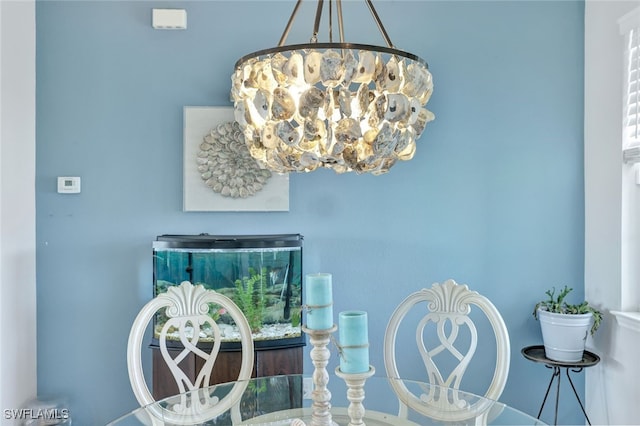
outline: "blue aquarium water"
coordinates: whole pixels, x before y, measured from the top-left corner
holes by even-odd
[[[153,243],[154,296],[167,291],[170,286],[177,286],[183,281],[189,281],[228,296],[239,306],[247,318],[252,329],[255,346],[295,346],[304,344],[301,328],[302,286],[302,236],[298,234],[234,236],[200,235],[161,235]],[[223,348],[232,346],[239,341],[230,321],[224,334]],[[226,319],[224,311],[211,305],[209,314],[224,328]],[[154,322],[154,340],[166,321],[165,315],[157,315]],[[200,332],[201,342],[213,341],[205,330]]]

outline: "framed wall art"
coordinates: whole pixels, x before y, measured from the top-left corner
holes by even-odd
[[[198,107],[186,106],[184,110],[183,185],[183,211],[289,211],[289,174],[279,174],[261,169],[250,155],[244,141],[244,135],[235,121],[232,107]]]

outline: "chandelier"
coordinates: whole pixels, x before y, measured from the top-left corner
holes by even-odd
[[[333,0],[329,0],[329,42],[318,42],[318,33],[324,1],[318,0],[312,37],[309,43],[284,45],[302,0],[297,1],[277,47],[257,51],[242,57],[236,62],[232,80],[231,99],[234,103],[235,118],[244,133],[249,152],[261,167],[280,173],[313,171],[320,167],[330,168],[339,173],[347,172],[384,174],[399,160],[410,160],[414,156],[417,140],[435,115],[424,107],[433,91],[432,77],[424,60],[415,55],[396,49],[391,42],[370,0],[365,1],[387,45],[383,47],[344,42],[341,0],[335,0],[340,42],[332,41]]]

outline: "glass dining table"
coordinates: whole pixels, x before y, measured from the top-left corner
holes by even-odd
[[[300,374],[254,378],[247,381],[220,384],[173,396],[139,408],[111,422],[109,426],[161,425],[260,425],[265,426],[288,425],[297,426],[318,424],[317,409],[313,400],[312,377]],[[545,425],[540,420],[503,403],[465,392],[432,385],[423,382],[377,376],[368,377],[359,389],[348,388],[346,381],[333,375],[326,388],[330,389],[329,401],[325,401],[323,422],[333,425],[390,425],[407,426],[449,424],[453,422],[439,419],[422,410],[420,404],[433,407],[434,403],[450,414],[454,424],[477,424],[476,419],[483,419],[478,423],[501,425]],[[420,397],[413,401],[413,407],[406,409],[399,415],[398,388]],[[243,389],[240,399],[221,412],[214,408],[225,396],[237,391],[238,385]]]

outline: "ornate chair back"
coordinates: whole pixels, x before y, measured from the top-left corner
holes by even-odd
[[[148,325],[158,311],[164,311],[167,320],[157,332],[161,354],[176,382],[180,395],[180,402],[163,406],[156,404],[149,406],[149,411],[156,424],[194,424],[215,418],[231,408],[236,408],[252,374],[254,362],[254,348],[251,330],[247,320],[240,308],[229,298],[213,290],[206,289],[201,285],[193,285],[185,280],[178,286],[173,286],[147,303],[141,310],[134,321],[128,341],[127,359],[129,376],[133,391],[140,405],[146,406],[155,402],[144,377],[141,356],[143,338]],[[239,333],[242,353],[242,360],[237,382],[229,393],[221,399],[211,396],[206,392],[198,392],[190,395],[186,392],[209,386],[211,373],[221,346],[222,338],[221,328],[216,321],[216,315],[210,314],[212,309],[216,312],[222,312],[231,317]],[[201,358],[204,362],[195,380],[191,381],[178,364],[191,353]],[[210,350],[205,350],[198,346],[201,331],[205,328],[213,335],[213,343]],[[182,348],[176,356],[168,345],[169,335],[177,336]],[[235,410],[231,416],[239,416],[239,410]]]
[[[494,305],[485,297],[452,280],[448,280],[442,284],[435,283],[430,289],[423,289],[408,296],[393,312],[386,329],[384,341],[384,363],[388,377],[400,378],[396,360],[396,339],[401,322],[416,305],[425,305],[426,313],[419,322],[415,331],[416,345],[427,372],[429,384],[437,386],[427,388],[420,396],[410,392],[401,380],[392,380],[391,384],[400,401],[400,416],[407,417],[408,408],[441,421],[459,422],[475,418],[477,423],[484,423],[489,412],[493,401],[499,398],[504,388],[508,375],[510,360],[510,343],[507,328],[500,314]],[[472,306],[476,306],[487,318],[495,335],[496,357],[492,380],[482,398],[471,403],[461,400],[456,392],[459,388],[463,376],[476,350],[478,342],[478,335],[476,327],[470,316]],[[445,378],[435,361],[434,357],[443,352],[448,352],[456,362],[455,366]],[[435,329],[437,341],[425,341],[425,329],[431,325]],[[468,335],[464,343],[457,341],[462,334]],[[467,329],[467,333],[461,333],[463,328]],[[456,343],[464,349],[457,348]],[[408,350],[403,346],[402,351]]]

